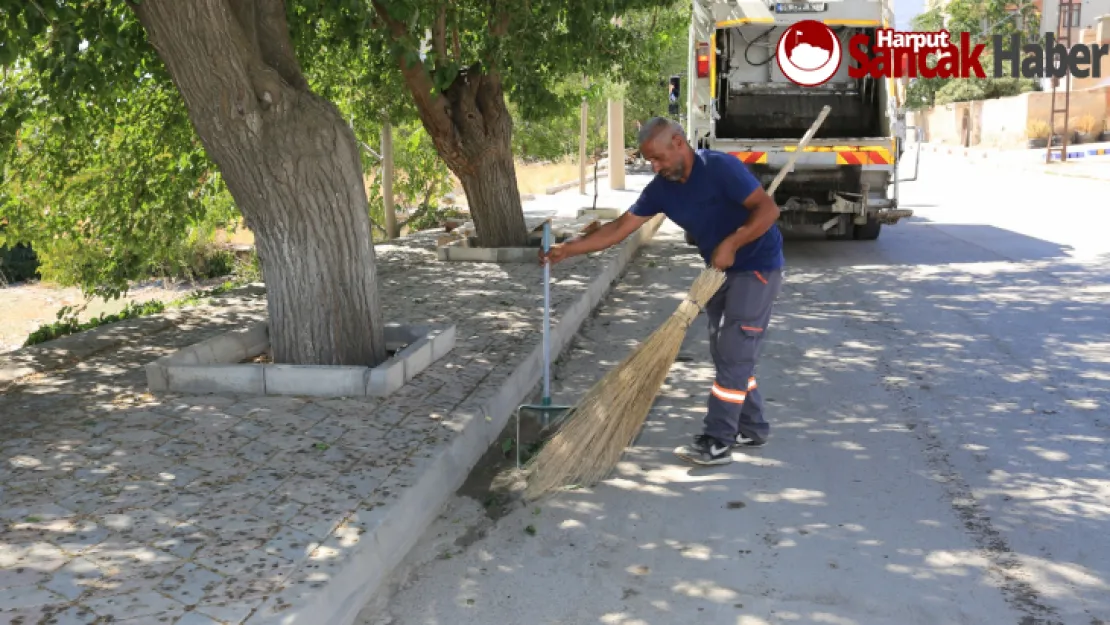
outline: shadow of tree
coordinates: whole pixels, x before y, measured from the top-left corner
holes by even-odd
[[[1094,622],[1110,613],[1110,501],[1106,409],[1110,396],[1110,263],[1070,260],[1064,247],[985,226],[955,227],[919,220],[891,228],[876,242],[790,241],[787,246],[788,277],[757,373],[774,435],[768,448],[735,454],[732,466],[691,469],[669,453],[700,430],[707,391],[714,377],[702,318],[696,321],[643,429],[609,479],[592,489],[569,490],[503,517],[467,549],[425,565],[408,589],[390,601],[391,623],[437,625],[520,621],[639,624],[691,623],[905,623]],[[652,243],[556,367],[555,402],[573,402],[668,316],[702,265],[674,231]],[[428,535],[452,535],[447,519]],[[985,247],[964,239],[995,238]]]

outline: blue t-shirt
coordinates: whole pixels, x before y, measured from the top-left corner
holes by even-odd
[[[661,212],[693,236],[704,260],[709,263],[717,246],[746,222],[751,212],[742,204],[751,193],[762,185],[739,158],[720,152],[702,149],[696,151],[692,169],[686,183],[672,182],[658,175],[648,184],[630,210],[636,216],[651,217]],[[734,263],[728,272],[772,270],[779,269],[785,265],[781,233],[775,224],[762,236],[737,250]]]

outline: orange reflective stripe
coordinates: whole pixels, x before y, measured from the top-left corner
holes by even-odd
[[[748,390],[749,392],[757,388],[756,378],[753,376],[749,378],[748,385]]]
[[[712,394],[723,401],[730,403],[743,404],[746,398],[746,393],[743,391],[727,389],[714,383],[712,390]]]
[[[768,282],[762,275],[759,271],[755,271],[754,273],[757,278],[758,279],[764,284],[768,284]]]
[[[764,330],[761,328],[749,326],[743,326],[742,324],[741,328],[746,331],[761,332]]]

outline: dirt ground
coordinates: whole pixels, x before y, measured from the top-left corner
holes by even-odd
[[[58,311],[64,306],[80,306],[85,300],[79,289],[58,287],[38,282],[29,282],[0,287],[0,353],[6,353],[21,347],[29,334],[41,325],[53,322]],[[224,279],[215,279],[202,282],[169,284],[162,281],[153,281],[137,285],[124,297],[108,302],[95,298],[80,316],[83,321],[100,315],[119,312],[130,302],[156,299],[166,302],[186,296],[194,290],[205,288],[221,283]]]
[[[55,321],[57,310],[68,305],[79,305],[85,301],[78,288],[65,288],[34,282],[0,287],[0,354],[20,348],[27,336],[41,325]],[[128,302],[158,299],[167,302],[186,295],[193,290],[219,284],[222,278],[196,284],[168,284],[161,281],[152,281],[136,286],[126,297],[109,302],[94,299],[80,318],[86,320],[104,313],[110,314],[120,311]],[[543,194],[548,186],[575,179],[579,169],[573,159],[569,158],[559,162],[529,164],[517,162],[517,174],[519,189],[522,194]],[[225,241],[234,244],[253,244],[253,236],[245,228],[228,235],[223,232]],[[458,196],[463,197],[461,188],[456,190]]]

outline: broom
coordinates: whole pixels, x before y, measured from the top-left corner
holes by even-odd
[[[695,280],[686,297],[673,314],[635,350],[591,388],[566,416],[563,426],[527,464],[528,477],[524,497],[532,501],[554,489],[570,484],[592,486],[607,476],[641,428],[677,356],[690,325],[725,281],[725,273],[708,266]],[[829,113],[831,107],[825,106],[767,190],[772,195]]]

